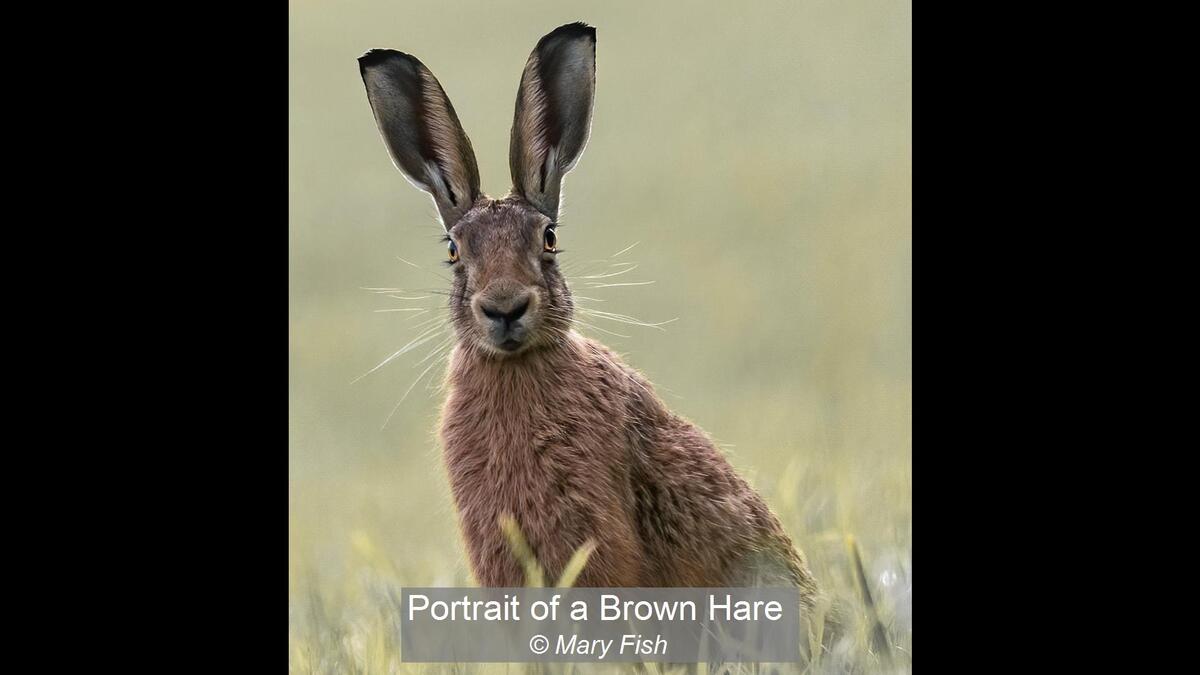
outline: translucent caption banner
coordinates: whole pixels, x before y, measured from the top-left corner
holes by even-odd
[[[799,597],[797,589],[775,588],[573,588],[406,588],[401,591],[401,645],[403,662],[715,662],[799,662]]]

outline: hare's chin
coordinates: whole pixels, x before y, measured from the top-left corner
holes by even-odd
[[[534,341],[528,337],[523,340],[508,339],[498,343],[485,338],[477,341],[483,352],[497,359],[504,359],[517,356],[526,352],[532,347]]]

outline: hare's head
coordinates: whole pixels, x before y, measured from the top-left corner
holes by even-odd
[[[580,23],[562,26],[541,39],[526,63],[519,86],[510,147],[511,195],[496,201],[483,194],[472,146],[438,80],[418,59],[392,50],[372,50],[358,60],[376,121],[395,165],[409,181],[432,196],[446,231],[449,263],[454,277],[450,306],[458,337],[496,356],[509,356],[557,341],[569,328],[574,305],[557,263],[557,226],[562,179],[580,157],[589,135],[595,80],[595,29]]]

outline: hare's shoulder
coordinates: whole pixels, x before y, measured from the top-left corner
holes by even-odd
[[[626,363],[619,354],[598,340],[572,333],[576,348],[583,352],[583,361],[588,369],[605,378],[617,378],[618,381],[639,391],[648,393],[653,397],[653,385],[640,371]]]

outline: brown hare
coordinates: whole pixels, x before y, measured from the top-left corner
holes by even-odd
[[[797,586],[806,609],[817,598],[816,582],[775,515],[700,429],[668,410],[647,380],[604,346],[572,331],[573,299],[557,262],[560,190],[564,176],[577,162],[589,137],[595,82],[595,28],[577,22],[558,28],[541,39],[525,65],[519,84],[510,146],[511,194],[496,200],[483,194],[473,149],[439,80],[414,56],[391,50],[372,50],[360,58],[360,70],[379,129],[396,167],[416,186],[432,195],[446,231],[453,286],[449,306],[456,339],[449,366],[439,437],[475,579],[483,586],[521,586],[524,572],[507,547],[497,519],[511,513],[549,576],[555,579],[576,549],[591,539],[596,546],[576,585],[619,587]]]

